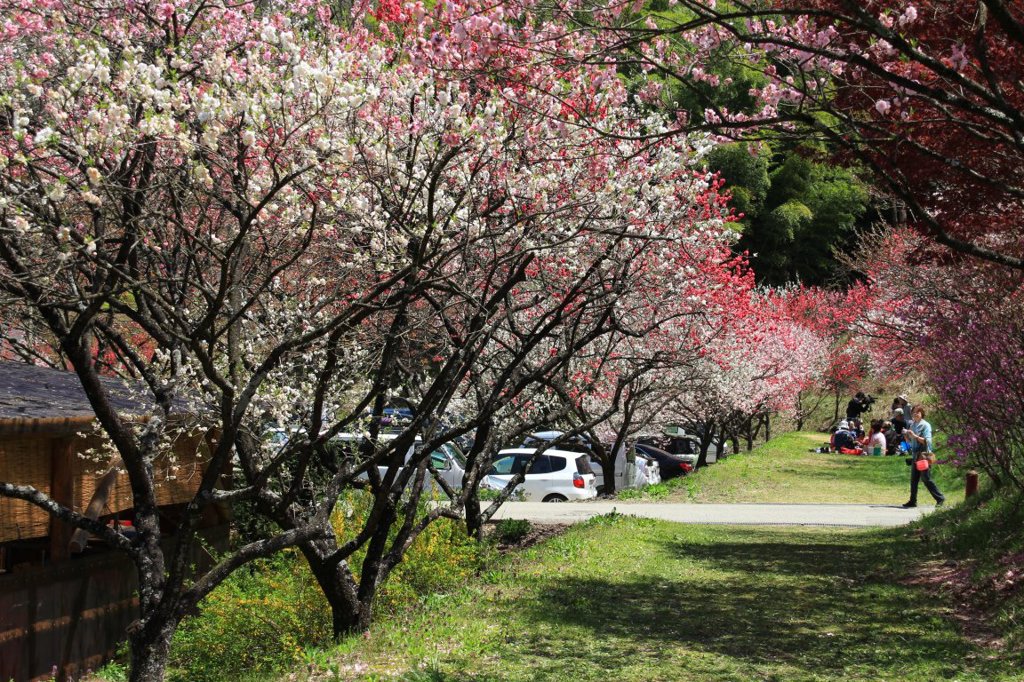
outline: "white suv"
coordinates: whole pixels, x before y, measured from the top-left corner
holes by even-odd
[[[596,497],[595,477],[590,468],[588,455],[554,449],[550,449],[539,455],[525,475],[524,480],[515,490],[526,500],[550,502],[589,499]],[[536,448],[514,448],[500,451],[492,465],[488,470],[482,483],[484,487],[499,490],[503,489],[514,475],[521,472],[536,452]]]

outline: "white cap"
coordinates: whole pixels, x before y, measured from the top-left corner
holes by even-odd
[[[904,414],[904,410],[901,408],[896,408],[894,411],[894,413],[898,415],[902,415]]]
[[[850,426],[848,422],[844,420],[839,423],[839,428],[842,429],[848,429]]]

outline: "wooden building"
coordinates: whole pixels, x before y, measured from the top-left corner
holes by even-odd
[[[121,553],[54,518],[32,504],[0,496],[0,680],[70,679],[101,665],[125,637],[125,628],[137,618],[136,579],[133,564]],[[102,447],[92,411],[76,374],[18,363],[0,362],[0,481],[33,486],[63,504],[132,533],[132,498],[128,477],[114,466],[120,461]],[[182,429],[179,438],[154,463],[160,507],[169,531],[197,489],[210,451],[207,436],[200,428]],[[142,417],[148,411],[121,381],[104,378],[114,406],[123,417]],[[226,546],[228,529],[225,514],[211,513],[204,520],[203,533],[215,547]]]

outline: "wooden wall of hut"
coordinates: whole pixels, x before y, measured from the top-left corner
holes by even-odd
[[[137,582],[134,566],[121,552],[104,551],[25,572],[0,576],[0,680],[22,682],[55,678],[59,681],[76,679],[89,670],[96,670],[113,656],[120,642],[126,640],[126,628],[138,617]],[[227,549],[228,526],[224,524],[203,530],[203,534],[213,548]],[[209,565],[210,557],[197,555],[192,559],[199,565]]]
[[[101,450],[102,443],[98,438],[58,437],[43,433],[0,436],[0,480],[33,486],[79,512],[83,512],[92,498],[96,486],[114,456]],[[188,502],[198,488],[209,450],[202,433],[197,432],[182,435],[176,440],[171,454],[159,454],[154,461],[154,476],[159,506]],[[39,508],[24,501],[0,497],[0,543],[53,535],[49,515]],[[134,507],[127,474],[122,473],[118,477],[101,515],[113,514]]]

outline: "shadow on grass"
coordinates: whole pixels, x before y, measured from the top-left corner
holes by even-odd
[[[855,679],[947,679],[974,668],[963,662],[975,653],[940,617],[940,610],[920,591],[865,575],[877,558],[865,542],[821,541],[820,536],[793,534],[778,542],[764,541],[765,534],[738,530],[728,536],[735,541],[703,544],[678,540],[661,543],[674,568],[696,561],[714,573],[700,581],[681,576],[649,575],[638,565],[634,575],[611,579],[563,576],[543,582],[538,591],[509,604],[532,626],[510,637],[510,658],[528,659],[540,678],[569,673],[581,662],[606,672],[608,679],[616,679],[616,671],[634,664],[634,655],[656,660],[684,656],[689,652],[709,652],[730,658],[746,670],[776,670],[782,680],[800,670],[801,676],[843,679],[851,669],[859,671]],[[1001,672],[1003,662],[989,661],[978,663]],[[920,676],[905,676],[906,670],[916,670]]]

